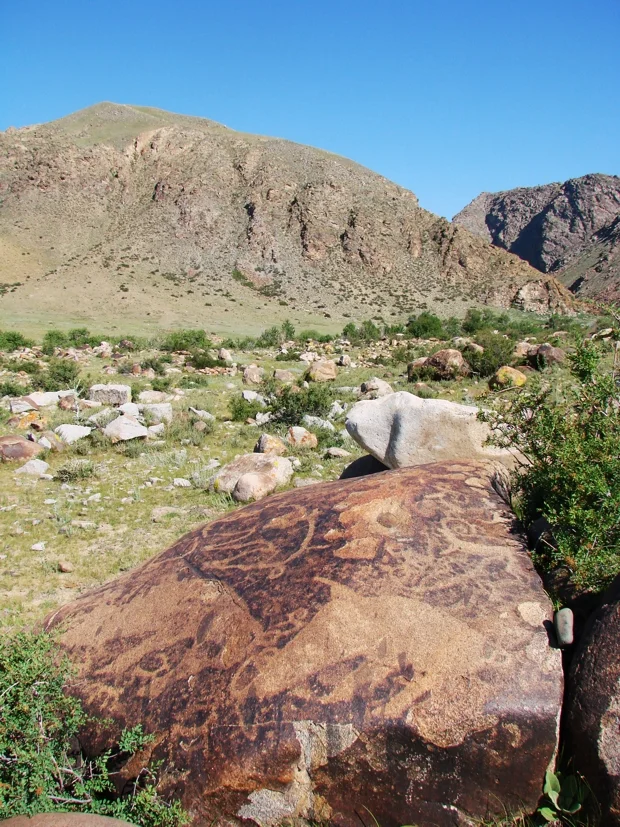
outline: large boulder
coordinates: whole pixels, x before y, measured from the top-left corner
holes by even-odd
[[[603,810],[605,825],[620,825],[620,577],[614,581],[603,605],[591,618],[571,665],[566,717],[567,735],[576,768],[584,774]]]
[[[271,827],[297,818],[358,827],[358,814],[369,810],[384,827],[402,824],[450,825],[523,806],[534,809],[546,767],[554,754],[562,688],[560,652],[549,647],[546,628],[553,611],[508,511],[479,463],[442,463],[353,480],[319,484],[276,495],[200,527],[135,570],[60,609],[45,624],[59,630],[61,643],[81,673],[69,689],[80,696],[88,712],[112,720],[109,724],[84,731],[81,742],[90,754],[100,753],[116,740],[122,727],[140,723],[156,737],[152,758],[161,761],[161,792],[178,794],[197,824],[257,824]]]
[[[44,451],[44,447],[36,443],[18,435],[7,435],[0,437],[0,460],[5,461],[28,460],[33,458]]]
[[[107,437],[114,443],[121,441],[126,441],[138,438],[144,438],[148,436],[148,429],[134,417],[129,415],[122,415],[110,422],[103,430],[103,434]]]
[[[263,381],[265,372],[263,368],[255,365],[250,365],[245,368],[243,372],[242,380],[244,384],[255,385],[260,385]]]
[[[478,408],[436,399],[423,399],[407,392],[397,392],[377,400],[357,402],[348,412],[345,424],[347,430],[354,440],[383,464],[393,469],[451,459],[498,459],[508,461],[511,457],[509,452],[484,445],[490,433],[488,426],[477,419]]]
[[[532,366],[538,368],[555,365],[563,365],[566,361],[567,357],[565,351],[548,343],[545,343],[531,349],[528,353],[528,360]]]

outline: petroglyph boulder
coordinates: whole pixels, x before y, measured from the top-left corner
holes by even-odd
[[[550,648],[544,623],[551,621],[552,609],[503,501],[494,492],[483,463],[436,463],[357,479],[320,484],[275,495],[197,529],[142,566],[65,607],[48,619],[47,627],[61,627],[61,642],[81,672],[70,688],[81,696],[89,713],[115,720],[107,728],[84,732],[83,743],[94,754],[113,744],[122,727],[141,723],[156,736],[152,758],[162,760],[162,791],[179,795],[197,825],[276,825],[287,819],[330,820],[340,827],[359,827],[358,813],[370,810],[381,825],[413,824],[452,825],[467,816],[482,818],[505,807],[536,807],[544,772],[554,752],[562,686],[560,652]]]

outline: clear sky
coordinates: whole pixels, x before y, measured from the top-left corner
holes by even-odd
[[[425,208],[450,217],[479,193],[561,180],[591,172],[620,173],[620,0],[355,0],[218,0],[29,0],[0,0],[0,129],[54,119],[102,100],[147,105],[210,118],[240,130],[283,137],[345,155],[413,190]]]

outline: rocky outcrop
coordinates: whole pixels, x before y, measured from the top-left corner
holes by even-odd
[[[483,193],[454,217],[453,221],[495,245],[516,254],[543,273],[555,273],[562,282],[573,290],[587,296],[620,294],[620,178],[616,176],[593,174],[559,183],[511,190],[493,194]],[[519,300],[527,310],[528,299],[527,295]]]
[[[587,779],[604,814],[603,824],[620,825],[620,649],[618,643],[620,639],[620,577],[611,587],[605,604],[592,617],[571,666],[566,714],[567,736],[576,767]]]
[[[209,324],[221,323],[228,333],[259,331],[271,322],[294,315],[314,326],[317,317],[331,318],[334,325],[368,317],[369,306],[387,318],[392,311],[402,318],[427,306],[448,314],[468,306],[497,300],[509,307],[523,285],[533,280],[553,284],[526,264],[464,229],[421,209],[414,194],[342,157],[287,141],[239,133],[213,122],[140,107],[101,104],[55,122],[0,134],[0,242],[0,280],[17,285],[2,297],[3,312],[8,316],[25,308],[34,315],[39,301],[47,319],[64,315],[69,291],[73,318],[109,311],[112,318],[143,318],[146,310],[169,325],[203,326],[205,301],[209,304]],[[235,311],[227,327],[224,312]],[[257,300],[265,306],[256,314]]]
[[[81,673],[69,690],[80,695],[88,712],[111,719],[110,724],[84,731],[82,741],[88,753],[99,753],[117,738],[121,727],[141,722],[156,738],[151,758],[161,761],[162,793],[176,792],[197,825],[252,823],[272,827],[286,819],[327,820],[341,827],[358,827],[358,813],[369,811],[386,827],[409,823],[451,825],[466,818],[479,819],[506,808],[536,806],[543,774],[555,750],[562,681],[559,651],[550,649],[546,629],[553,611],[503,501],[495,494],[484,466],[466,462],[437,464],[313,486],[277,495],[199,528],[135,570],[64,607],[47,621]]]
[[[485,444],[490,434],[489,426],[477,419],[478,409],[444,400],[424,399],[406,392],[397,392],[377,400],[357,402],[348,412],[345,426],[352,438],[382,464],[393,469],[452,459],[502,460],[511,463],[511,453]]]

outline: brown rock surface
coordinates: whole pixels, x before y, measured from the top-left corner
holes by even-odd
[[[145,564],[55,613],[46,625],[62,629],[61,642],[81,671],[73,686],[90,712],[115,719],[110,728],[83,734],[89,752],[104,750],[123,726],[141,722],[158,737],[152,757],[162,759],[162,789],[180,795],[197,825],[256,823],[272,826],[286,818],[331,819],[334,826],[359,827],[358,815],[366,806],[384,827],[408,823],[452,825],[467,813],[480,818],[505,806],[536,805],[544,772],[555,748],[562,680],[559,652],[549,648],[544,624],[552,610],[506,509],[479,463],[437,463],[349,481],[321,484],[273,496],[197,529]]]
[[[604,812],[603,825],[620,825],[620,578],[616,578],[610,589],[605,603],[593,617],[585,633],[571,666],[566,716],[568,737],[576,768],[584,774]]]
[[[308,381],[319,382],[324,382],[334,380],[337,376],[337,368],[335,362],[331,360],[320,360],[311,364],[307,372],[306,377]]]
[[[456,349],[443,349],[428,357],[423,367],[433,370],[435,378],[440,379],[450,379],[470,374],[471,370],[460,351]]]
[[[36,443],[18,435],[7,435],[0,437],[0,459],[5,461],[22,460],[27,460],[35,457],[45,449]]]
[[[31,816],[17,816],[0,822],[5,827],[126,827],[128,822],[97,815],[78,813],[50,813]]]

